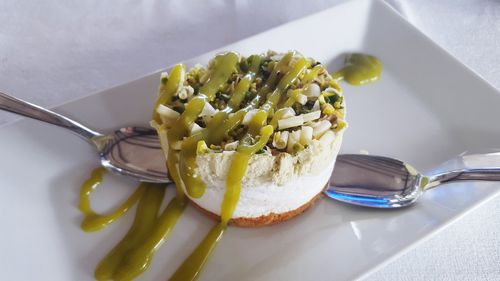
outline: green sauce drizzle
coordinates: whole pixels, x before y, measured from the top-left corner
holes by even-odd
[[[91,209],[90,199],[90,195],[101,182],[106,171],[102,166],[93,170],[89,179],[84,182],[81,188],[79,207],[80,211],[85,215],[81,225],[82,229],[88,232],[97,231],[123,216],[141,197],[144,192],[144,186],[140,186],[123,204],[109,214],[103,215],[98,214]]]
[[[81,187],[79,208],[85,216],[81,226],[86,231],[93,231],[101,229],[122,216],[139,200],[134,222],[126,235],[97,266],[95,273],[95,278],[100,281],[109,280],[131,280],[147,269],[154,254],[168,236],[187,205],[185,201],[176,197],[172,199],[160,216],[158,216],[159,209],[163,200],[165,189],[164,185],[148,183],[141,183],[133,194],[119,207],[108,215],[99,215],[91,209],[89,196],[102,181],[106,170],[101,167],[95,169]]]
[[[333,78],[339,80],[343,79],[348,83],[352,85],[362,85],[370,83],[377,81],[380,77],[382,72],[382,64],[380,60],[373,56],[359,53],[355,53],[346,56],[345,62],[345,66],[341,69],[333,74]]]

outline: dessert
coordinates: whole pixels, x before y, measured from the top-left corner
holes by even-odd
[[[345,104],[340,87],[321,63],[295,52],[280,54],[270,51],[265,54],[245,57],[233,52],[221,53],[211,60],[207,67],[196,65],[188,71],[185,66],[179,64],[173,67],[170,74],[162,73],[159,94],[155,107],[151,125],[157,129],[166,158],[170,176],[178,188],[178,196],[185,196],[198,208],[208,215],[239,226],[260,226],[282,222],[299,214],[310,206],[328,183],[342,140],[342,136],[345,129]]]
[[[312,204],[329,180],[345,129],[345,104],[338,82],[344,80],[351,85],[361,85],[379,80],[383,66],[376,57],[363,54],[351,54],[346,57],[345,66],[330,76],[323,65],[296,52],[278,54],[274,52],[244,57],[232,52],[217,55],[206,67],[198,65],[188,70],[180,64],[173,67],[169,74],[163,72],[151,124],[157,130],[166,159],[170,177],[176,184],[176,194],[164,209],[160,211],[165,191],[165,184],[141,183],[133,194],[115,210],[108,214],[98,214],[91,208],[90,195],[103,179],[104,168],[96,168],[82,186],[79,207],[83,214],[82,229],[92,231],[102,229],[125,214],[133,205],[137,204],[135,219],[127,233],[95,268],[96,280],[132,280],[148,268],[155,253],[167,238],[190,201],[198,208],[218,221],[169,279],[173,281],[196,280],[211,253],[224,234],[229,223],[251,227],[278,223],[298,215]]]

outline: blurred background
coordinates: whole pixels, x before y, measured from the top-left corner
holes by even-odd
[[[53,107],[125,82],[170,65],[282,24],[330,7],[345,1],[337,0],[302,1],[298,0],[230,0],[195,1],[191,0],[99,1],[95,0],[79,1],[31,1],[1,0],[0,5],[0,90],[23,99],[48,107]],[[500,198],[496,198],[392,263],[369,277],[368,280],[500,280]],[[496,87],[500,89],[500,1],[496,0],[389,0],[392,6],[432,39]],[[0,112],[0,126],[17,119],[16,116]]]

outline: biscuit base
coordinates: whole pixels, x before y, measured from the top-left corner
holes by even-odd
[[[321,192],[316,195],[310,200],[304,204],[297,208],[293,210],[281,213],[270,213],[270,214],[257,217],[242,217],[232,218],[229,222],[229,224],[234,226],[251,228],[258,227],[267,226],[277,224],[288,220],[294,217],[299,215],[304,212],[316,202],[321,196],[324,190],[328,188],[330,180],[325,185]],[[200,206],[193,201],[189,200],[192,205],[202,213],[208,217],[216,221],[220,221],[220,216],[209,211]]]

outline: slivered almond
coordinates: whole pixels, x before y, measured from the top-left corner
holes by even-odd
[[[299,142],[301,132],[299,131],[301,130],[296,130],[298,131],[294,131],[290,133],[289,133],[288,137],[287,146],[287,151],[288,153],[292,153],[293,152],[293,148],[295,144]]]
[[[312,141],[313,137],[313,128],[309,126],[302,126],[301,131],[300,138],[300,142],[302,145],[306,145],[310,143]]]
[[[297,115],[299,116],[294,116],[289,118],[283,119],[278,120],[278,129],[281,130],[302,125],[304,122],[302,115]]]
[[[315,139],[319,139],[322,135],[330,129],[332,125],[328,120],[323,120],[319,122],[319,124],[315,127],[313,129],[313,136]]]
[[[210,103],[206,102],[202,110],[202,111],[199,116],[203,117],[204,116],[213,116],[217,112]]]
[[[170,124],[177,119],[180,115],[179,113],[172,109],[164,105],[160,104],[156,109],[156,111],[160,116],[161,119],[163,123],[168,124]]]
[[[301,115],[305,123],[306,122],[312,121],[318,119],[319,119],[321,115],[321,111],[319,110],[304,114]]]

